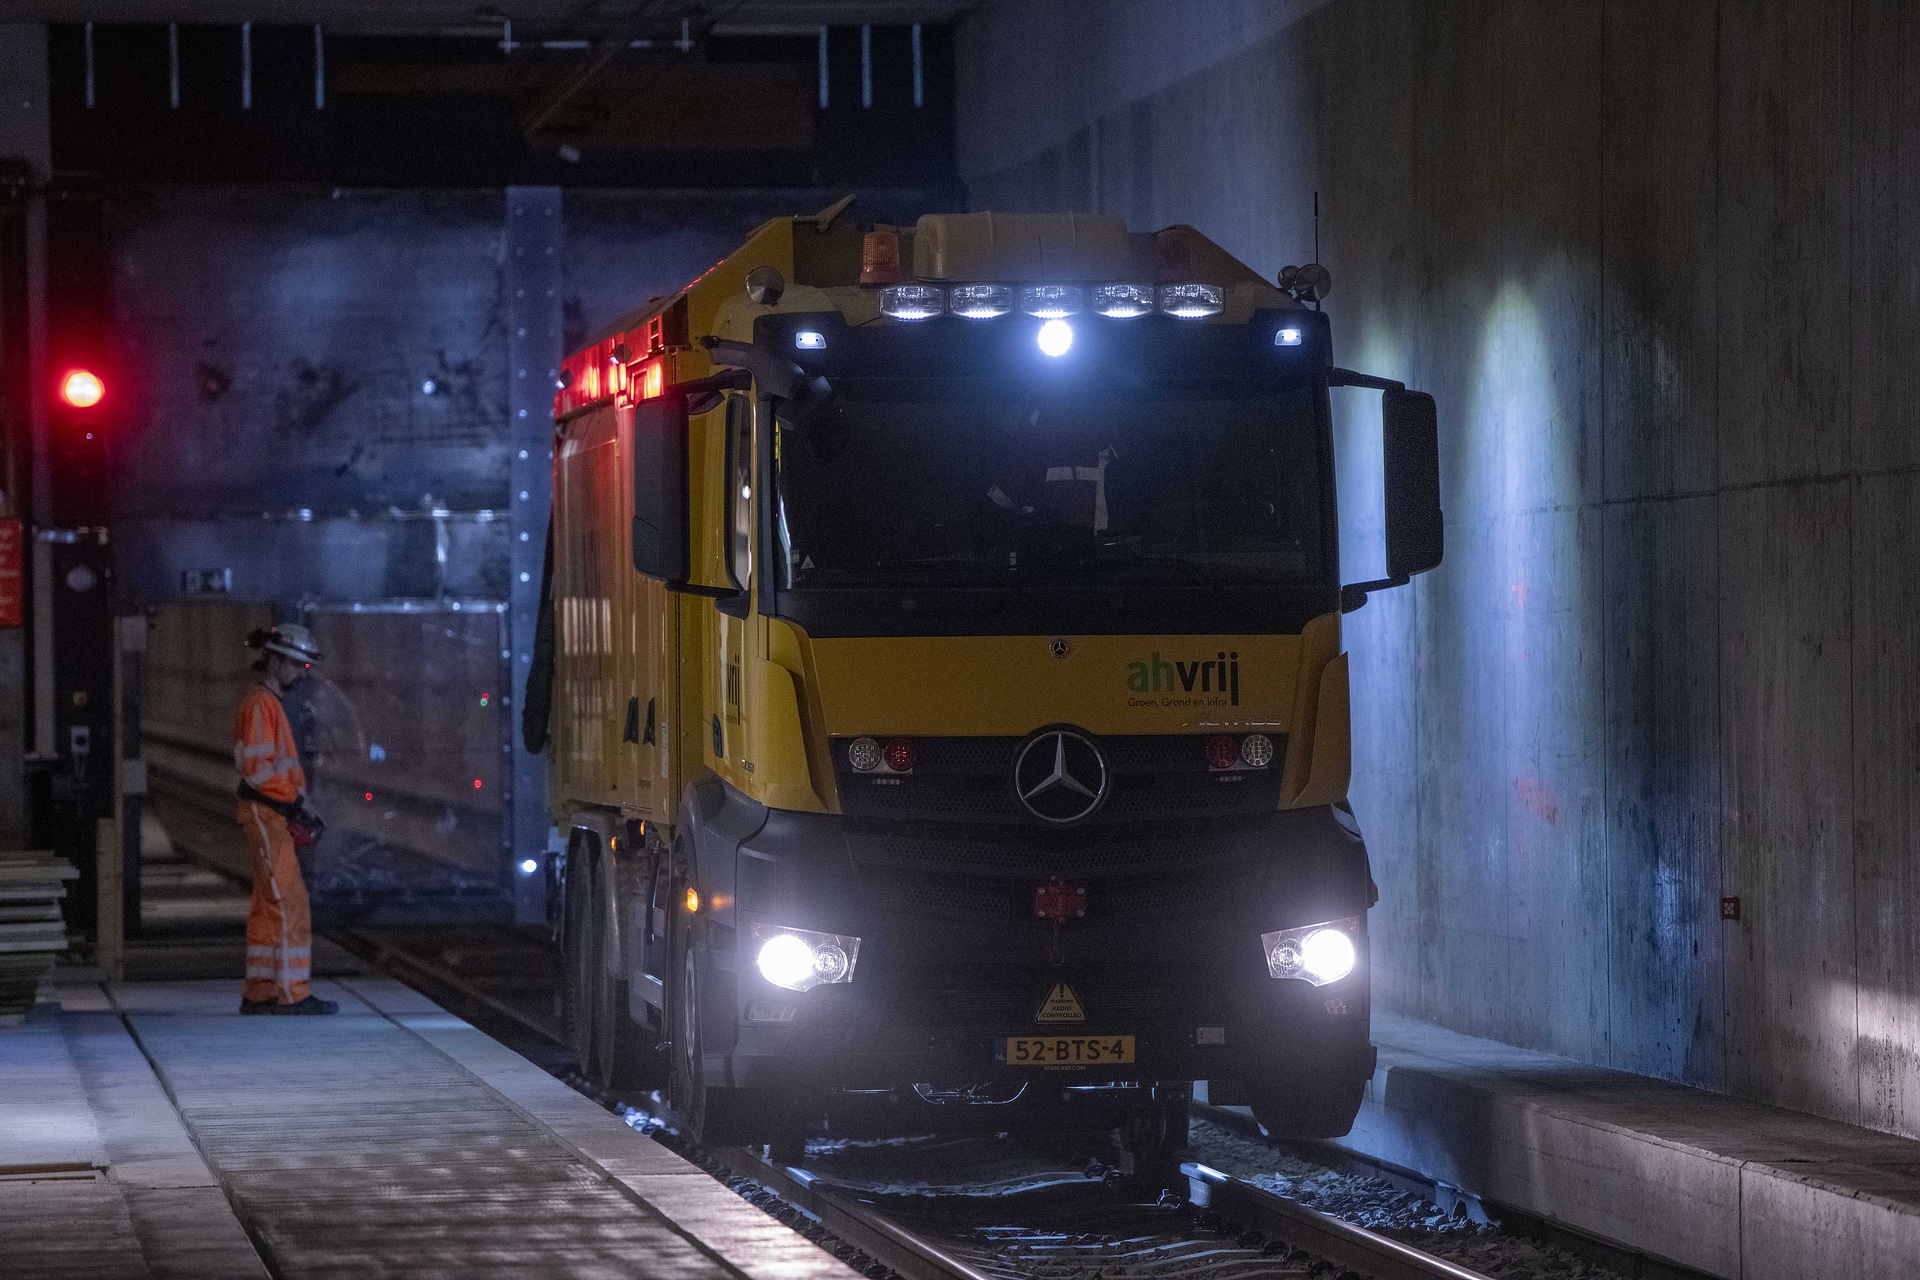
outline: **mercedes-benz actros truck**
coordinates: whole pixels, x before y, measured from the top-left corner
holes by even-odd
[[[1117,1125],[1150,1141],[1182,1123],[1195,1081],[1217,1102],[1245,1102],[1273,1133],[1324,1138],[1348,1130],[1371,1070],[1367,912],[1375,896],[1349,790],[1351,674],[1342,644],[1342,613],[1440,563],[1442,542],[1434,400],[1335,365],[1317,265],[1266,280],[1189,226],[1136,234],[1110,216],[964,214],[923,216],[914,227],[855,227],[843,208],[767,223],[723,262],[567,357],[555,398],[554,496],[541,643],[522,709],[530,742],[549,753],[551,811],[565,844],[548,865],[552,924],[565,951],[568,1030],[591,1078],[630,1089],[657,1085],[700,1141],[792,1141],[809,1133]],[[1382,392],[1385,579],[1341,582],[1330,387]]]

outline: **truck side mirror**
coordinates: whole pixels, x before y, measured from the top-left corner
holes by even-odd
[[[688,514],[688,427],[685,395],[672,392],[657,398],[638,402],[634,407],[631,432],[633,472],[632,558],[635,571],[671,586],[685,585],[690,577]]]
[[[1439,461],[1436,402],[1429,393],[1391,388],[1383,394],[1383,444],[1386,558],[1388,576],[1401,582],[1440,565],[1444,549],[1444,521],[1440,503]]]

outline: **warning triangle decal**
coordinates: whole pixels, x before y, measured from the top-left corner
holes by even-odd
[[[1054,984],[1035,1016],[1035,1022],[1043,1023],[1085,1022],[1085,1013],[1082,1004],[1069,985],[1063,981]]]

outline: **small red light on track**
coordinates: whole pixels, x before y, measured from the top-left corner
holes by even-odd
[[[1206,741],[1206,754],[1209,765],[1215,769],[1221,770],[1233,768],[1241,764],[1240,744],[1237,738],[1231,735],[1214,735]]]
[[[482,780],[475,778],[472,783],[473,789],[478,790],[482,789]]]
[[[884,746],[884,757],[888,769],[898,774],[913,770],[917,757],[917,750],[913,740],[906,738],[892,738]]]
[[[65,374],[60,386],[60,397],[69,406],[80,409],[91,408],[103,399],[105,391],[104,383],[98,376],[88,370],[78,369]]]

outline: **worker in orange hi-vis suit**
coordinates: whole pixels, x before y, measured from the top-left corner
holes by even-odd
[[[255,668],[263,677],[235,710],[234,759],[240,778],[237,818],[250,853],[254,888],[247,927],[246,977],[240,1010],[242,1014],[312,1015],[337,1013],[338,1005],[310,993],[311,929],[309,900],[296,855],[296,840],[310,844],[322,824],[307,802],[306,782],[281,696],[304,678],[320,653],[306,626],[283,624],[250,634],[248,645],[263,652]]]

